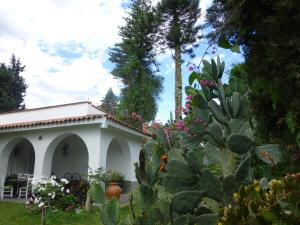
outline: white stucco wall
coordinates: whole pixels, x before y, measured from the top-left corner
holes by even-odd
[[[103,115],[104,113],[92,106],[92,104],[88,102],[82,102],[84,103],[80,103],[58,106],[60,107],[54,107],[35,109],[30,110],[4,114],[0,114],[0,123],[1,125],[13,123],[18,123],[34,121],[47,120],[62,118],[71,117],[83,116],[90,115]]]
[[[119,171],[125,175],[126,180],[131,181],[136,181],[134,166],[134,162],[139,162],[139,153],[141,149],[143,141],[142,136],[134,135],[123,130],[118,129],[110,125],[109,122],[108,128],[102,129],[101,140],[101,151],[100,164],[103,168],[114,169]],[[117,140],[117,144],[113,143]],[[109,145],[112,143],[112,146]]]
[[[116,170],[123,174],[124,175],[126,180],[132,180],[130,171],[132,162],[131,161],[131,155],[130,150],[128,145],[125,141],[121,140],[123,141],[117,140],[120,138],[114,138],[111,142],[108,148],[106,159],[106,170]]]

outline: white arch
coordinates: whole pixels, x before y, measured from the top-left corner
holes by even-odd
[[[120,172],[124,175],[126,180],[131,180],[132,158],[131,153],[128,142],[122,138],[118,137],[112,138],[109,143],[106,154],[106,170],[116,170]]]
[[[0,154],[0,172],[4,178],[5,177],[6,177],[8,170],[9,160],[11,156],[11,154],[14,149],[20,142],[24,141],[28,142],[31,146],[33,148],[29,149],[33,151],[34,160],[33,162],[33,166],[35,162],[34,162],[36,157],[35,156],[36,153],[33,145],[31,142],[31,141],[24,137],[17,137],[8,141],[4,148],[3,149]],[[25,172],[29,172],[27,171],[22,171]]]
[[[89,152],[86,144],[84,140],[78,135],[74,133],[64,133],[54,138],[48,146],[44,156],[42,174],[45,176],[50,176],[52,172],[59,177],[62,177],[64,173],[71,172],[77,172],[86,177],[88,173]],[[69,149],[67,149],[69,155],[65,155],[65,158],[61,158],[64,156],[62,150],[64,144],[67,144]],[[78,161],[80,161],[80,166],[78,165]],[[71,170],[72,167],[72,171],[66,171]]]

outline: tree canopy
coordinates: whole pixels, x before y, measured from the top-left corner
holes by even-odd
[[[151,0],[133,0],[129,7],[130,11],[125,19],[126,20],[126,24],[120,28],[119,34],[122,38],[121,42],[116,44],[110,51],[110,61],[116,65],[112,72],[114,76],[121,79],[124,84],[124,88],[121,89],[120,104],[119,108],[121,112],[125,111],[130,114],[134,112],[139,114],[146,120],[154,120],[158,108],[157,101],[162,90],[162,77],[157,74],[157,63],[155,57],[154,45],[155,41],[154,37],[155,21],[155,17],[151,11]]]
[[[113,115],[115,115],[117,111],[118,103],[119,98],[115,95],[111,87],[107,92],[105,96],[102,101],[102,104],[99,106],[107,112]]]
[[[0,64],[0,112],[5,112],[25,108],[24,98],[27,87],[25,83],[25,79],[19,74],[24,71],[25,67],[21,64],[20,59],[16,59],[15,55],[12,55],[9,66],[3,63]]]

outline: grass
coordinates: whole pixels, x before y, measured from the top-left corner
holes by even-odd
[[[29,213],[26,211],[25,204],[23,203],[4,201],[0,201],[0,225],[40,225],[40,213]],[[51,212],[47,213],[46,220],[46,225],[102,225],[99,214],[98,210],[94,209],[92,213],[88,213],[84,211],[78,214],[74,212],[57,212],[53,213]],[[129,214],[129,209],[127,205],[121,208],[120,215],[121,219],[125,217]]]

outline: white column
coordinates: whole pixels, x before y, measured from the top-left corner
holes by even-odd
[[[88,151],[89,157],[88,156],[89,160],[88,159],[89,172],[90,170],[94,171],[100,167],[100,155],[101,137],[101,133],[100,126],[96,128],[90,128],[81,133],[80,136],[83,140],[86,145]]]
[[[51,165],[49,165],[49,173],[44,174],[43,171],[44,164],[46,160],[44,162],[45,156],[45,154],[48,146],[48,142],[43,140],[35,140],[31,142],[34,148],[35,156],[34,175],[34,177],[36,177],[40,178],[44,176],[49,176],[51,172]]]
[[[136,181],[135,170],[134,163],[139,163],[139,157],[140,151],[142,148],[142,142],[134,141],[128,141],[129,147],[129,149],[131,153],[131,163],[130,165],[131,179],[130,181]]]

